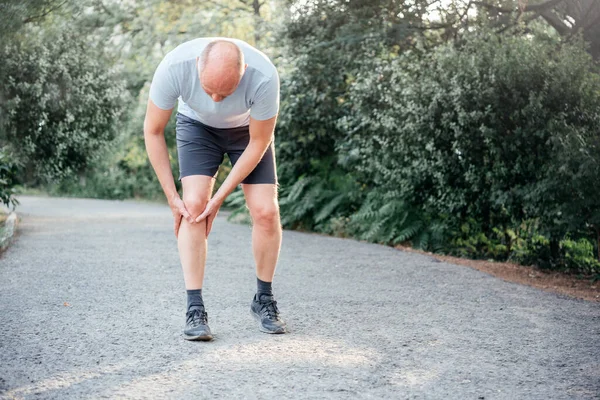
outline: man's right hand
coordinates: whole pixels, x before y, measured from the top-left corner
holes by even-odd
[[[185,218],[191,225],[195,222],[186,208],[185,204],[178,195],[174,195],[172,199],[169,200],[169,205],[172,211],[174,218],[174,228],[175,236],[178,237],[178,233],[182,219]]]

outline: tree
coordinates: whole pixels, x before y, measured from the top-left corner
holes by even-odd
[[[0,95],[3,99],[0,109],[2,128],[0,132],[0,143],[10,146],[12,151],[24,165],[24,182],[33,184],[45,182],[81,172],[100,149],[114,137],[118,129],[120,119],[124,113],[125,86],[114,70],[107,69],[103,61],[101,51],[90,46],[77,32],[66,30],[59,33],[47,31],[32,34],[28,40],[5,46],[1,50],[5,77],[0,83]]]
[[[5,41],[16,34],[23,25],[30,23],[41,21],[52,13],[57,11],[64,7],[69,0],[28,0],[24,1],[14,0],[0,0],[0,37]]]
[[[468,5],[472,5],[487,13],[488,17],[500,26],[502,30],[521,22],[526,25],[540,19],[544,21],[563,37],[569,38],[581,34],[584,40],[589,43],[589,51],[596,60],[600,59],[600,0],[545,0],[531,1],[525,0],[502,2],[487,0],[480,1],[469,1]]]

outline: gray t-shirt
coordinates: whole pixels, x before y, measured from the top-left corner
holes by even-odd
[[[275,67],[266,55],[249,44],[238,39],[215,37],[197,38],[183,43],[167,54],[156,69],[150,89],[149,97],[157,107],[166,110],[172,109],[178,99],[178,112],[188,117],[217,128],[230,128],[249,125],[250,117],[259,120],[269,119],[277,115],[279,108],[279,76]],[[196,58],[200,56],[205,46],[210,42],[217,39],[225,39],[233,42],[241,48],[248,66],[235,92],[219,102],[215,102],[203,89],[199,79]]]

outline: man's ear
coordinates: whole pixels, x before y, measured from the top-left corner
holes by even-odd
[[[244,69],[245,71],[248,66],[247,62],[244,67]]]

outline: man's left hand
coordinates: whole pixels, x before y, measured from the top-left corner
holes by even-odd
[[[213,222],[219,210],[222,205],[223,201],[215,197],[213,197],[207,204],[205,209],[194,221],[199,222],[206,218],[206,236],[208,237],[212,227]]]

